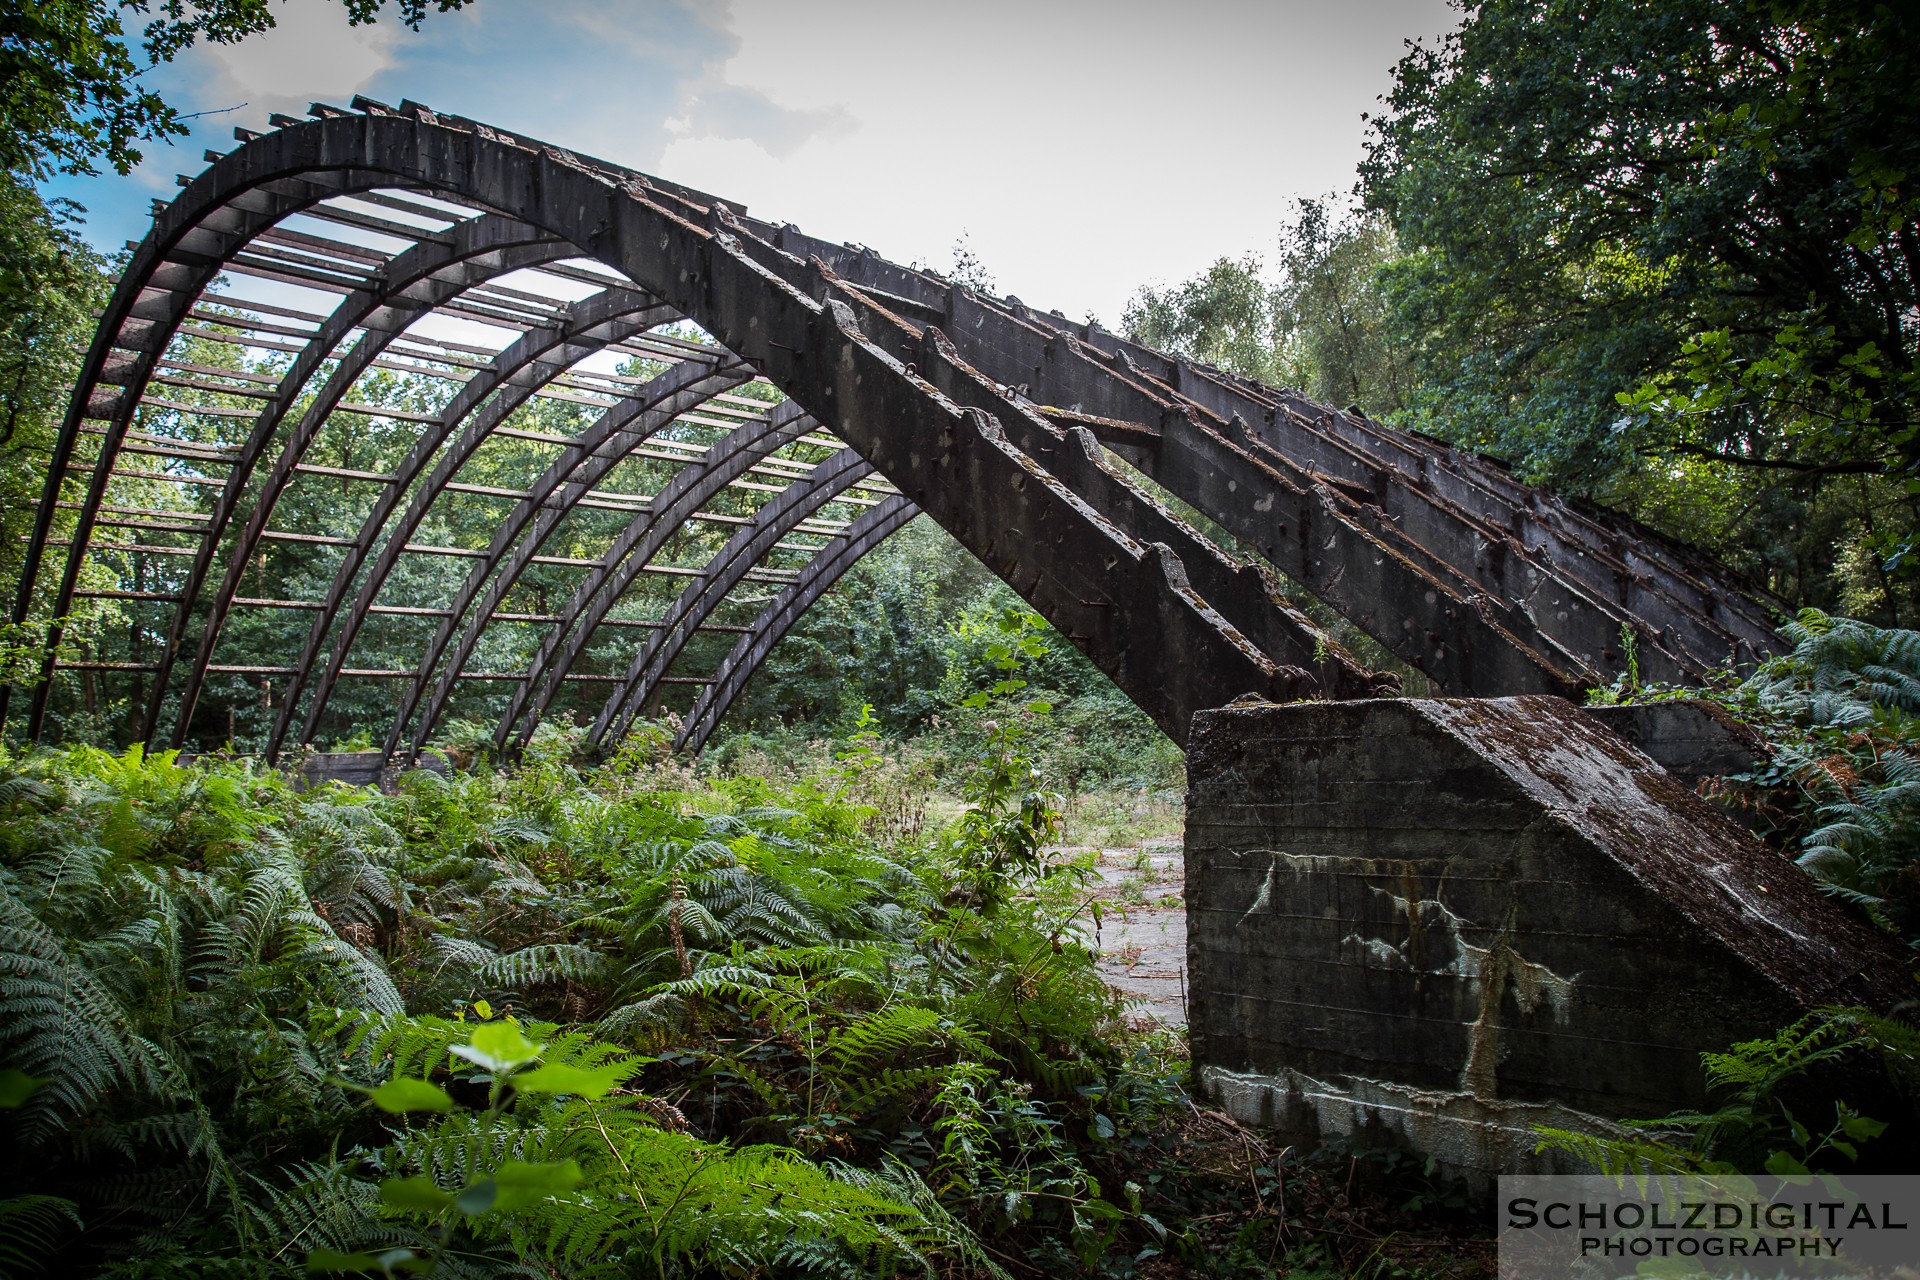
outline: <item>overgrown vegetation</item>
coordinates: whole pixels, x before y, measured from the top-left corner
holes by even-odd
[[[1314,1172],[1185,1097],[1178,1037],[1127,1023],[1093,965],[1084,874],[1041,848],[1053,814],[1010,741],[974,774],[972,819],[905,834],[889,830],[871,782],[887,770],[876,739],[854,740],[829,771],[784,790],[752,776],[701,780],[642,751],[587,770],[555,733],[517,773],[409,774],[397,794],[329,787],[303,794],[252,766],[79,748],[8,762],[0,778],[0,1111],[5,1274],[290,1275],[313,1271],[445,1275],[1267,1275],[1312,1261],[1360,1263],[1383,1246],[1393,1180]],[[1429,1256],[1435,1274],[1469,1274],[1431,1243],[1387,1247],[1370,1267]]]
[[[1920,632],[1881,628],[1808,609],[1781,630],[1791,647],[1744,679],[1722,671],[1701,688],[1642,687],[1630,676],[1594,697],[1601,702],[1647,701],[1679,697],[1706,697],[1755,729],[1761,748],[1755,769],[1717,781],[1714,795],[1744,814],[1769,841],[1787,851],[1831,892],[1863,907],[1883,926],[1920,946]]]

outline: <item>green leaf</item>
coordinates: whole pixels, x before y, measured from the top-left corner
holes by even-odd
[[[475,1027],[468,1044],[450,1046],[451,1053],[495,1072],[507,1071],[534,1060],[544,1046],[527,1040],[517,1025],[507,1022],[492,1022]]]
[[[1849,1138],[1859,1141],[1865,1141],[1879,1137],[1887,1127],[1887,1122],[1862,1115],[1849,1115],[1842,1122],[1843,1130]]]
[[[497,1189],[494,1207],[503,1211],[510,1211],[575,1189],[585,1181],[584,1173],[576,1161],[570,1159],[565,1161],[533,1163],[514,1161],[505,1163],[496,1170],[492,1179]]]
[[[399,1209],[438,1214],[454,1204],[454,1197],[441,1189],[428,1177],[387,1178],[380,1185],[380,1198],[383,1204]]]
[[[494,1014],[492,1007],[488,1001],[482,999],[474,1001],[472,1009],[483,1022],[493,1019]]]
[[[1027,710],[1031,713],[1038,715],[1047,715],[1055,708],[1051,702],[1043,700],[1036,700],[1027,703]]]
[[[565,1064],[546,1064],[515,1075],[509,1081],[517,1091],[533,1094],[572,1094],[595,1099],[603,1097],[637,1069],[638,1063],[622,1062],[594,1069],[586,1069]]]
[[[1098,1139],[1107,1140],[1114,1138],[1116,1129],[1110,1118],[1101,1113],[1094,1113],[1090,1130],[1090,1135]]]
[[[1796,1158],[1784,1151],[1775,1151],[1767,1159],[1764,1166],[1767,1172],[1776,1176],[1787,1177],[1808,1175],[1810,1171]]]
[[[407,1077],[400,1077],[375,1088],[363,1090],[381,1110],[395,1114],[422,1111],[445,1114],[453,1110],[453,1100],[442,1088],[424,1080]]]
[[[22,1106],[34,1092],[47,1083],[46,1079],[31,1076],[15,1069],[0,1069],[0,1109],[16,1109]]]
[[[468,1216],[479,1216],[495,1208],[498,1197],[499,1188],[494,1178],[485,1178],[466,1187],[454,1200],[455,1207]]]

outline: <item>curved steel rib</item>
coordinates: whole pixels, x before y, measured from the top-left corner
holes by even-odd
[[[518,720],[529,712],[536,721],[560,688],[561,682],[597,628],[638,575],[686,520],[718,492],[778,449],[808,433],[818,424],[792,401],[784,401],[761,422],[744,424],[710,446],[700,461],[682,469],[649,506],[649,510],[629,523],[582,581],[530,663],[527,679],[516,687],[496,731],[497,748],[506,750]]]
[[[423,710],[409,750],[409,759],[416,758],[440,718],[457,678],[493,613],[524,572],[545,540],[584,496],[639,444],[715,394],[742,385],[752,372],[739,364],[711,368],[689,361],[672,367],[610,408],[557,459],[515,507],[490,544],[486,557],[472,569],[425,651],[418,673],[401,700],[383,750],[388,758],[394,754],[424,690],[461,619],[473,614]],[[476,607],[474,601],[483,585],[487,591]],[[504,558],[506,567],[493,576]]]
[[[160,661],[148,711],[149,735],[157,725],[172,664],[191,629],[191,612],[222,535],[261,455],[269,446],[286,413],[321,363],[353,328],[363,328],[361,339],[344,354],[287,439],[229,556],[227,570],[204,623],[180,701],[172,740],[176,749],[185,742],[211,657],[245,570],[283,493],[320,429],[361,376],[419,316],[484,280],[576,255],[572,247],[509,219],[491,215],[458,223],[448,240],[427,240],[391,262],[383,288],[350,294],[296,359],[258,418],[217,502],[208,533],[190,569],[169,643]]]
[[[806,480],[795,482],[757,511],[750,523],[737,530],[709,563],[702,577],[690,582],[660,620],[660,625],[630,664],[621,684],[616,685],[588,734],[589,745],[597,746],[609,737],[616,741],[624,735],[636,711],[651,700],[661,681],[703,621],[794,527],[856,482],[872,473],[872,467],[849,448],[817,464]]]
[[[284,178],[264,190],[251,185],[216,184],[212,199],[178,202],[179,216],[157,224],[132,257],[99,324],[49,461],[42,499],[23,558],[12,621],[22,625],[30,616],[44,550],[50,538],[64,482],[85,420],[108,422],[69,543],[68,552],[52,605],[43,661],[30,710],[29,738],[37,742],[43,729],[55,657],[72,605],[86,551],[113,466],[154,367],[196,299],[235,251],[283,217],[353,187],[356,175],[345,171]],[[0,723],[4,723],[12,686],[0,686]]]
[[[861,559],[919,513],[917,508],[902,496],[889,497],[863,513],[841,537],[815,555],[799,580],[771,601],[721,662],[712,684],[706,687],[689,710],[675,744],[675,750],[699,752],[746,684],[805,611]]]
[[[670,313],[658,300],[634,290],[620,288],[605,290],[573,306],[563,327],[533,329],[495,358],[485,375],[473,378],[423,432],[412,450],[395,470],[396,480],[379,496],[337,571],[310,631],[267,742],[267,757],[276,758],[315,658],[355,577],[383,532],[387,537],[352,607],[340,617],[341,629],[325,669],[315,685],[300,739],[309,742],[369,607],[433,502],[470,456],[501,423],[539,388],[587,354],[643,331]],[[411,497],[405,510],[396,521],[393,512],[454,431],[471,413],[474,417]]]

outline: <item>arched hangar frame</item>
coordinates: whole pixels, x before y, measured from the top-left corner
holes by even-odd
[[[109,668],[143,682],[141,737],[184,742],[211,675],[282,679],[268,751],[313,741],[343,680],[396,682],[388,755],[416,755],[466,683],[506,682],[495,742],[522,745],[565,688],[604,688],[589,734],[614,739],[671,684],[696,686],[680,745],[698,749],[784,632],[850,565],[918,511],[929,514],[1074,642],[1178,742],[1193,712],[1251,692],[1277,699],[1371,696],[1390,687],[1287,601],[1282,574],[1451,694],[1573,693],[1619,672],[1623,627],[1637,636],[1643,676],[1677,680],[1767,651],[1767,603],[1705,559],[1614,516],[1580,511],[1446,445],[1152,351],[1118,336],[755,218],[724,200],[423,107],[357,102],[249,135],[158,211],[105,313],[56,446],[12,618],[52,618],[42,670]],[[61,651],[61,620],[88,594],[171,609],[150,661],[90,664]],[[391,471],[365,474],[308,460],[315,433],[343,412],[406,424],[414,439]],[[316,473],[376,490],[352,538],[272,528],[288,487]],[[288,667],[240,669],[217,661],[219,642],[236,607],[311,615]],[[337,547],[324,590],[302,600],[253,600],[241,592],[263,544]],[[440,503],[471,493],[512,504],[485,548],[418,542]],[[433,620],[415,667],[350,666],[369,621],[389,615]],[[443,403],[412,411],[353,400],[370,369],[427,370],[450,385]],[[463,481],[471,460],[500,439],[536,439],[550,458],[522,489]],[[187,519],[109,502],[129,475],[218,488],[207,510]],[[402,564],[432,556],[472,562],[442,601],[393,604]],[[286,352],[271,373],[192,365],[177,353],[187,335]],[[245,435],[219,445],[140,427],[142,409],[245,419]],[[534,565],[577,571],[566,603],[543,614],[502,612]],[[331,307],[220,303],[214,281],[237,274],[333,301]],[[586,510],[628,516],[596,556],[541,554]],[[501,624],[543,627],[522,671],[469,669]],[[574,402],[589,420],[567,437],[515,428],[516,412],[539,397]],[[733,529],[705,566],[672,565],[668,550],[694,521]],[[638,618],[622,605],[643,575],[686,581],[656,617]],[[636,456],[680,468],[653,494],[608,483]],[[677,675],[701,631],[738,635],[711,672]],[[722,624],[746,582],[774,590],[751,620]],[[1230,535],[1234,556],[1169,509],[1168,493]],[[54,681],[32,686],[28,731],[43,732]],[[462,322],[511,336],[488,347],[447,336]],[[142,590],[144,567],[165,562],[171,591]],[[624,660],[609,660],[604,635],[634,636]],[[785,400],[740,394],[770,384]],[[112,527],[149,542],[109,542]],[[694,443],[675,424],[707,426]]]

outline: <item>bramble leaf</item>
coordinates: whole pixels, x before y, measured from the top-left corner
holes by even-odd
[[[429,1213],[440,1213],[454,1203],[454,1197],[441,1189],[431,1179],[421,1176],[403,1178],[389,1178],[380,1183],[380,1198],[382,1203],[398,1209]]]
[[[427,1081],[410,1077],[399,1077],[373,1089],[364,1090],[379,1109],[395,1114],[422,1111],[445,1114],[453,1110],[453,1100],[443,1089]]]
[[[511,1084],[518,1092],[536,1094],[572,1094],[595,1099],[603,1097],[637,1069],[640,1063],[633,1061],[625,1061],[594,1069],[586,1069],[565,1064],[549,1063],[511,1076]]]
[[[517,1025],[506,1022],[492,1022],[475,1027],[468,1044],[450,1045],[450,1052],[494,1072],[509,1071],[537,1058],[544,1045],[529,1041]]]

